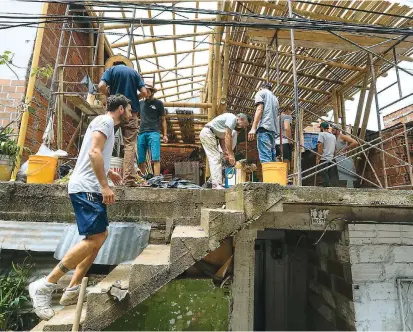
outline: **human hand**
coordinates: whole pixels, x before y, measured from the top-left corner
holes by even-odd
[[[115,198],[114,194],[112,190],[109,186],[107,186],[101,188],[101,192],[103,197],[103,203],[107,205],[113,204],[115,202]]]
[[[256,135],[256,129],[251,129],[249,132],[248,136],[248,140],[251,141],[255,139]]]
[[[234,155],[229,155],[228,157],[228,161],[231,166],[234,166],[236,162],[235,163],[235,159]]]
[[[167,141],[169,141],[167,136],[165,134],[162,139],[162,142],[166,144],[169,142]]]
[[[120,174],[111,170],[110,170],[108,174],[108,176],[112,182],[116,185],[121,185],[122,183],[122,178]]]
[[[321,158],[317,157],[316,160],[316,164],[317,166],[320,162]]]

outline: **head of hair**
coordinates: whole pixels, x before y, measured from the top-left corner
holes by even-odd
[[[122,65],[128,66],[127,65],[124,61],[116,61],[113,63],[113,66]]]
[[[328,129],[329,127],[329,123],[325,121],[323,122],[321,122],[320,127],[324,129]]]
[[[127,105],[132,103],[131,102],[131,101],[123,95],[121,94],[118,94],[109,96],[107,102],[107,111],[110,112],[114,112],[120,107],[118,106],[123,106],[124,109],[126,109]]]
[[[252,118],[248,115],[244,113],[239,113],[238,112],[237,117],[242,118],[247,120],[249,124],[251,124]]]
[[[267,90],[272,90],[272,84],[268,82],[269,83],[265,83],[261,86],[264,88],[269,89]]]

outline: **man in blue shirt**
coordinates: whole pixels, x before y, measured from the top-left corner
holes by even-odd
[[[139,99],[147,97],[147,91],[144,83],[141,77],[137,71],[133,69],[133,64],[129,59],[121,55],[115,55],[108,59],[105,65],[106,70],[103,75],[99,84],[99,91],[106,96],[120,94],[124,95],[131,101],[132,111],[132,118],[126,123],[121,125],[122,133],[124,144],[123,182],[126,186],[136,186],[136,170],[134,166],[134,161],[136,157],[136,143],[139,127],[138,119],[139,105]],[[138,95],[138,90],[141,93]]]

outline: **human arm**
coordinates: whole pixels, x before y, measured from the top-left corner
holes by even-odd
[[[292,140],[292,133],[291,124],[289,120],[287,119],[285,120],[284,121],[284,127],[285,135],[288,139],[287,143],[292,143],[291,138]]]
[[[92,140],[90,148],[88,153],[90,158],[93,170],[96,176],[101,187],[101,191],[103,198],[103,204],[111,204],[115,202],[114,192],[109,188],[107,177],[105,173],[102,152],[107,138],[105,134],[100,131],[94,131],[92,134]]]
[[[135,78],[138,89],[138,92],[139,90],[140,94],[138,94],[138,99],[140,100],[147,97],[148,95],[147,89],[145,88],[145,84],[140,75],[136,72]]]
[[[251,141],[254,139],[255,139],[256,133],[257,128],[262,116],[263,110],[263,103],[259,103],[257,106],[256,111],[254,116],[254,120],[250,131],[248,135],[248,140]]]
[[[323,154],[323,143],[319,142],[318,141],[317,148],[316,163],[317,165],[320,163],[322,152]]]
[[[162,140],[164,144],[168,143],[167,129],[167,125],[166,116],[161,116],[162,128],[163,133],[163,137]]]
[[[343,153],[345,153],[352,150],[358,146],[359,146],[359,143],[354,139],[347,135],[341,135],[341,139],[349,144],[348,145],[345,149],[342,150]]]
[[[225,153],[228,157],[228,160],[231,166],[235,165],[235,159],[234,154],[232,148],[232,130],[229,128],[226,129],[225,138],[225,151],[223,150],[225,156]]]
[[[108,175],[108,176],[115,185],[121,185],[122,183],[122,178],[120,174],[110,169],[109,168]]]
[[[103,104],[106,105],[106,101],[108,96],[110,95],[111,75],[111,69],[109,69],[104,72],[98,85],[98,91],[103,94]]]
[[[146,98],[148,95],[147,89],[145,87],[141,87],[143,88],[139,89],[140,93],[138,95],[138,99],[140,100]]]

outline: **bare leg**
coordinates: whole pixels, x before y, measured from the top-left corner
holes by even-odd
[[[72,248],[68,251],[61,261],[46,278],[47,281],[53,283],[57,283],[60,278],[69,271],[74,268],[88,257],[92,255],[95,251],[99,251],[101,247],[106,239],[108,233],[107,230],[103,233],[97,234],[88,236],[88,237],[77,244]]]
[[[100,250],[95,250],[92,254],[85,258],[82,262],[77,265],[73,276],[69,285],[69,288],[72,287],[76,286],[81,284],[83,278],[86,274],[93,263],[99,251]]]
[[[160,175],[160,161],[154,161],[154,175],[156,176]]]
[[[145,174],[146,170],[145,169],[145,163],[140,163],[139,166],[140,171],[141,169],[142,174]]]

